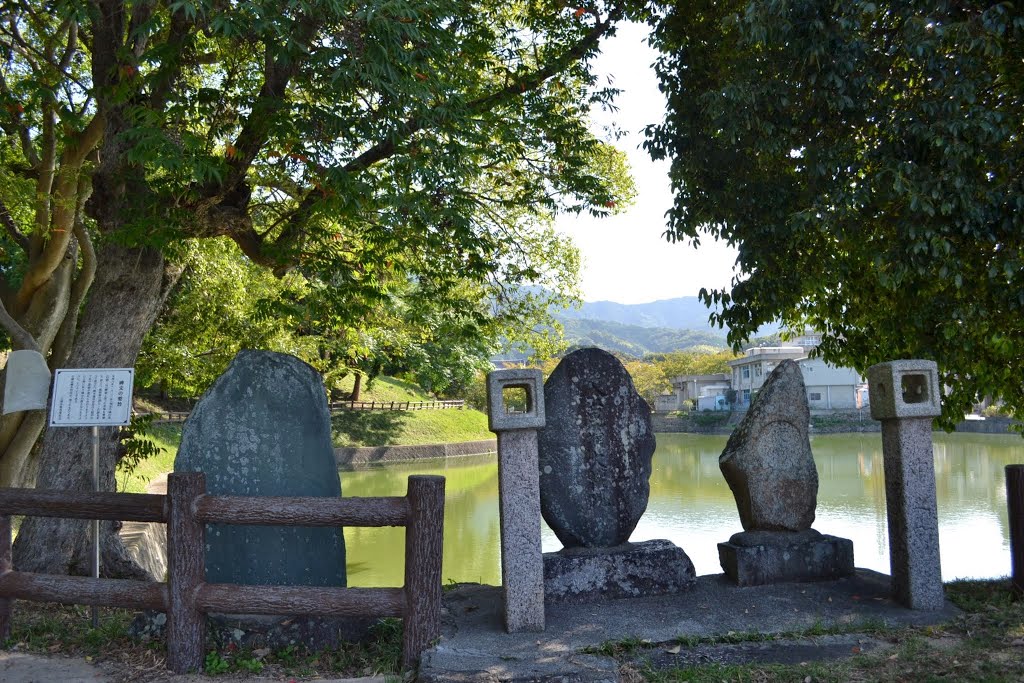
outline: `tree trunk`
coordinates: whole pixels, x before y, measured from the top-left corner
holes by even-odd
[[[99,249],[97,275],[81,318],[79,331],[66,366],[74,368],[133,367],[144,337],[154,322],[170,290],[180,275],[180,269],[168,267],[160,253],[150,248],[127,248],[108,242]],[[91,570],[88,521],[50,518],[25,518],[14,546],[14,565],[20,571],[86,575]],[[39,462],[38,489],[92,491],[92,447],[91,428],[49,428],[45,434]],[[116,532],[117,523],[101,524],[101,574],[108,577],[147,578],[145,572],[129,558]],[[116,463],[117,428],[100,428],[100,489],[107,491],[115,490],[114,472]]]
[[[354,381],[351,396],[351,401],[356,402],[360,401],[362,384],[362,373],[356,372],[354,377]]]

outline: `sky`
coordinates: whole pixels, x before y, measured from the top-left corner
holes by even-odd
[[[628,135],[613,143],[628,156],[637,188],[637,196],[633,206],[617,215],[601,219],[584,216],[561,216],[556,222],[557,229],[572,237],[582,253],[583,261],[581,289],[585,301],[610,301],[633,304],[697,294],[701,287],[720,288],[729,284],[736,253],[733,249],[704,237],[698,250],[684,242],[670,243],[662,237],[666,224],[665,213],[672,204],[667,162],[653,162],[642,148],[644,126],[662,121],[665,108],[664,98],[657,86],[657,79],[651,66],[658,54],[645,43],[648,28],[637,24],[622,24],[615,36],[606,42],[595,63],[598,75],[612,77],[612,84],[623,91],[616,99],[618,111],[611,114],[595,112],[593,118],[596,133],[610,116]]]

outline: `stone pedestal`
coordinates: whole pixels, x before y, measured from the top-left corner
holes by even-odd
[[[726,575],[740,586],[749,586],[799,581],[830,580],[852,575],[854,571],[853,544],[849,539],[824,535],[812,529],[798,532],[753,531],[735,534],[728,542],[718,544],[721,565]]]
[[[942,581],[932,443],[932,417],[882,421],[882,436],[891,574],[895,599],[911,609],[941,610],[945,603]]]
[[[697,581],[693,563],[683,550],[667,540],[658,539],[637,543],[627,543],[609,548],[575,548],[543,554],[545,598],[548,603],[582,603],[608,599],[629,598],[679,593],[691,587]]]

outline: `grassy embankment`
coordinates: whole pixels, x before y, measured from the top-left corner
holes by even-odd
[[[487,429],[487,419],[484,413],[474,410],[445,409],[440,410],[392,411],[344,411],[332,416],[332,439],[335,446],[417,445],[439,443],[452,443],[493,438],[493,434]],[[181,435],[181,424],[156,425],[150,434],[161,448],[161,454],[145,460],[129,475],[118,472],[118,491],[144,492],[146,484],[154,477],[171,470]],[[419,402],[433,400],[415,385],[388,377],[380,377],[362,392],[361,400],[377,402]],[[147,409],[156,408],[147,402]]]

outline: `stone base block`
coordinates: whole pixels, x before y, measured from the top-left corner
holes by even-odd
[[[582,603],[621,598],[627,598],[678,593],[691,587],[697,581],[693,563],[683,550],[667,540],[658,539],[637,543],[629,543],[609,548],[565,549],[555,553],[544,553],[544,573],[545,597],[546,603]]]
[[[849,539],[825,535],[813,530],[800,532],[746,532],[734,535],[729,542],[718,544],[721,565],[726,575],[740,586],[749,586],[788,582],[836,579],[854,574],[853,545]]]
[[[336,647],[341,643],[367,641],[372,635],[371,629],[380,619],[369,617],[344,617],[208,614],[207,619],[207,643],[218,648],[223,648],[232,645],[242,649],[272,648],[277,649],[300,644],[313,650]],[[157,611],[146,611],[137,614],[128,629],[129,635],[137,639],[146,640],[164,637],[167,620],[166,613]]]

